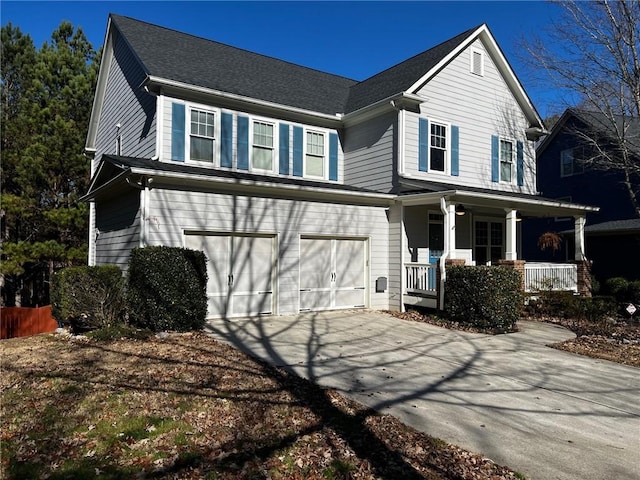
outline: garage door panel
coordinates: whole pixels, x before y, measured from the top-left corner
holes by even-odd
[[[335,308],[342,308],[365,307],[365,294],[366,290],[363,288],[348,288],[344,289],[337,289],[335,292]]]
[[[315,289],[313,290],[300,290],[300,310],[314,310],[327,308],[331,303],[331,289]]]
[[[331,280],[331,272],[332,272],[330,260],[331,256],[331,240],[326,239],[308,238],[302,238],[300,244],[300,289],[314,289],[328,287]]]
[[[234,315],[248,315],[269,314],[273,313],[273,292],[261,292],[257,293],[251,292],[249,293],[233,293],[232,303],[234,311]]]
[[[234,240],[234,248],[232,264],[233,278],[233,285],[234,291],[245,292],[254,292],[271,291],[271,286],[272,282],[271,277],[272,267],[273,243],[271,238],[261,237],[236,237]]]
[[[337,288],[351,287],[358,288],[365,286],[365,242],[361,240],[338,240],[335,245],[336,255],[335,265],[336,271],[335,280]]]

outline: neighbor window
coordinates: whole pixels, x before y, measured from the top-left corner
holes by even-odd
[[[430,153],[429,157],[430,165],[430,170],[445,172],[447,148],[447,127],[444,125],[432,122],[430,126]]]
[[[510,141],[500,139],[500,180],[503,182],[512,182],[513,176],[513,143]]]
[[[305,176],[324,177],[324,166],[325,144],[324,134],[316,132],[307,131],[306,138]]]
[[[579,157],[582,152],[581,149],[574,149],[563,150],[561,153],[561,176],[564,177],[584,173],[584,166],[580,159],[575,157]]]
[[[274,125],[268,123],[257,121],[253,121],[253,134],[252,167],[257,169],[273,171],[274,132]]]
[[[213,162],[214,146],[214,114],[203,110],[192,109],[190,119],[190,160],[199,161]]]

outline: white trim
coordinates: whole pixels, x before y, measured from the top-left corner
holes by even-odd
[[[216,167],[220,166],[220,143],[221,115],[219,109],[192,102],[185,102],[185,163],[190,164],[195,164],[199,166],[208,165]],[[193,135],[191,132],[191,114],[193,110],[206,113],[213,115],[213,138],[197,134]],[[191,136],[212,141],[212,157],[211,161],[205,160],[195,160],[191,158]]]
[[[329,161],[329,134],[328,132],[313,128],[303,127],[303,174],[302,178],[305,178],[313,180],[328,180]],[[322,135],[323,139],[323,156],[308,153],[307,133]],[[323,164],[323,169],[322,176],[315,176],[307,173],[307,154],[317,158],[322,158]]]
[[[276,174],[279,173],[277,168],[279,157],[279,125],[275,120],[265,118],[250,116],[249,129],[249,172]],[[254,147],[269,149],[269,147],[254,144],[254,129],[255,123],[259,123],[272,126],[272,146],[270,147],[271,153],[271,169],[261,169],[254,166]]]
[[[514,159],[517,155],[517,142],[510,138],[498,136],[498,164],[499,170],[498,174],[499,178],[499,184],[514,185],[517,178],[517,163]],[[511,161],[509,162],[511,166],[511,177],[508,181],[502,179],[502,154],[501,143],[503,142],[507,142],[511,144]]]
[[[428,168],[427,172],[420,172],[426,174],[432,173],[441,175],[450,176],[451,168],[451,122],[441,121],[435,118],[425,117],[428,121],[428,140],[427,142],[429,150],[428,155]],[[444,158],[444,170],[439,170],[433,169],[431,165],[432,157],[431,153],[432,143],[432,126],[435,125],[445,127],[446,130],[445,135],[445,142],[446,144]],[[433,147],[436,148],[440,147]]]
[[[89,222],[88,255],[87,262],[88,266],[95,266],[96,248],[96,240],[97,242],[96,233],[96,221],[95,202],[91,201],[89,204]]]
[[[164,117],[166,105],[165,98],[167,98],[163,95],[158,95],[156,98],[156,136],[155,153],[153,159],[163,160],[164,158],[163,148],[164,144],[164,123],[165,119]]]

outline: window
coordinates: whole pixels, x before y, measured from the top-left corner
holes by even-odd
[[[483,52],[479,51],[480,50],[471,49],[470,69],[471,73],[481,76],[485,75],[484,74],[484,57]]]
[[[475,238],[474,259],[478,265],[485,265],[490,263],[494,263],[503,258],[503,247],[504,243],[503,226],[502,222],[482,221],[475,221]]]
[[[430,153],[429,157],[430,165],[430,170],[445,172],[447,149],[447,127],[444,125],[432,122],[430,126]]]
[[[324,177],[324,163],[325,147],[324,134],[316,132],[307,131],[306,140],[305,172],[305,176],[320,177]]]
[[[513,143],[510,141],[500,139],[500,148],[499,153],[500,157],[500,181],[505,182],[511,183],[513,178]]]
[[[582,149],[575,148],[575,149],[562,150],[561,155],[561,177],[571,176],[579,174],[584,173],[584,164],[578,159],[582,154]]]
[[[275,125],[259,121],[253,121],[253,136],[252,159],[252,167],[256,169],[273,171],[274,135],[274,126]]]
[[[192,109],[190,116],[190,159],[196,161],[213,162],[214,148],[214,114],[203,110]]]

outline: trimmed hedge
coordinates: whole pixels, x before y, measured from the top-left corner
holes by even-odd
[[[126,301],[124,293],[124,278],[119,267],[111,265],[103,266],[86,266],[66,268],[56,273],[52,278],[51,291],[52,312],[55,319],[65,325],[70,325],[75,333],[114,325],[124,321],[126,313]]]
[[[522,280],[519,272],[505,267],[497,266],[453,266],[447,268],[445,287],[445,312],[450,320],[484,329],[489,329],[495,332],[506,332],[513,331],[522,311],[524,298],[521,285]]]
[[[128,276],[128,297],[131,314],[131,323],[142,328],[147,328],[155,332],[166,330],[184,331],[199,330],[204,327],[207,311],[207,300],[206,287],[207,283],[206,258],[203,252],[183,248],[159,246],[133,248],[129,261]]]

